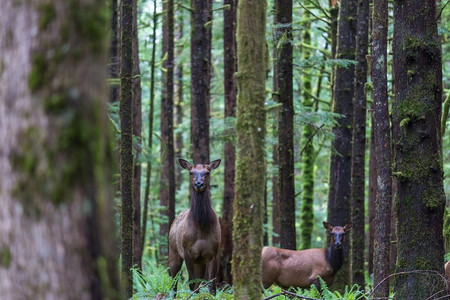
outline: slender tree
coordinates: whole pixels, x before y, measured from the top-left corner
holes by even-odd
[[[222,235],[221,250],[222,255],[219,268],[218,278],[218,282],[225,282],[232,284],[231,270],[232,246],[232,230],[233,202],[235,195],[234,191],[235,187],[234,179],[235,177],[235,147],[233,141],[232,140],[225,142],[224,161],[224,191],[222,207],[221,230]],[[229,5],[229,8],[224,10],[224,80],[225,102],[225,118],[234,118],[236,115],[236,86],[234,76],[236,69],[236,40],[235,36],[236,32],[235,26],[236,22],[236,1],[232,0],[224,0],[224,5]],[[233,133],[229,132],[230,137]]]
[[[366,58],[368,51],[369,11],[369,1],[365,0],[358,0],[357,13],[356,59],[357,63],[355,67],[355,79],[354,110],[352,156],[352,166],[351,175],[352,179],[351,192],[351,217],[353,225],[351,233],[351,248],[352,252],[351,259],[351,269],[352,284],[358,284],[363,290],[365,281],[364,273],[365,227],[365,159],[366,137],[366,103],[365,86],[367,79],[367,63]]]
[[[372,39],[372,49],[373,63],[372,70],[373,86],[374,108],[374,126],[373,126],[375,142],[375,159],[377,166],[376,192],[375,207],[374,257],[373,268],[374,284],[377,285],[390,274],[390,231],[392,182],[391,181],[391,146],[387,84],[387,43],[388,21],[388,0],[374,0]],[[389,281],[387,280],[374,291],[376,297],[389,297]]]
[[[184,19],[183,16],[184,9],[181,7],[177,15],[178,33],[177,40],[178,40],[176,52],[176,63],[175,68],[176,84],[175,89],[176,91],[175,113],[175,128],[181,126],[184,116],[184,94],[183,81],[184,63],[181,58],[183,50],[184,43],[182,42],[183,38]],[[183,157],[182,151],[184,146],[183,139],[183,134],[179,129],[175,135],[174,143],[175,153],[175,158],[179,158]],[[179,189],[183,180],[183,172],[176,172],[176,189]]]
[[[122,198],[121,211],[121,238],[122,272],[122,285],[126,298],[132,297],[133,287],[133,276],[131,270],[133,263],[133,168],[132,133],[132,81],[133,59],[132,45],[133,33],[133,0],[122,0],[121,5],[121,55],[120,72],[119,74],[121,83],[120,94],[120,126],[121,130],[120,151],[120,162],[121,194]]]
[[[0,155],[0,167],[5,180],[0,180],[0,201],[2,208],[0,215],[0,290],[2,299],[121,299],[117,267],[117,245],[113,215],[112,165],[115,161],[112,152],[111,130],[107,114],[108,91],[106,85],[108,9],[105,1],[76,2],[54,1],[19,3],[8,0],[2,2],[0,12],[0,62],[0,136],[2,140]],[[87,33],[86,28],[96,28]],[[85,11],[92,12],[86,17]]]
[[[133,70],[132,74],[133,104],[133,136],[135,141],[134,146],[134,155],[133,188],[133,203],[134,207],[133,214],[133,220],[134,224],[133,229],[133,254],[133,265],[137,265],[138,269],[142,267],[141,224],[141,204],[140,200],[141,176],[141,166],[140,159],[142,144],[142,140],[141,136],[142,132],[141,92],[141,86],[139,62],[138,24],[137,19],[138,15],[137,8],[137,0],[133,0]]]
[[[443,227],[443,215],[445,207],[445,196],[443,188],[443,177],[440,126],[442,99],[442,71],[440,42],[437,29],[436,8],[436,0],[411,0],[405,6],[403,1],[394,1],[394,35],[393,42],[395,98],[392,119],[393,126],[394,174],[397,184],[396,190],[397,238],[398,242],[397,271],[404,272],[415,270],[434,270],[443,274],[443,263],[444,247],[442,231]],[[399,299],[425,299],[442,291],[447,283],[440,281],[430,281],[430,276],[416,275],[398,277],[394,287],[394,292]]]
[[[175,217],[175,172],[174,149],[173,126],[173,116],[174,76],[174,4],[173,0],[169,0],[163,3],[164,14],[163,29],[163,74],[163,89],[161,103],[161,137],[162,141],[161,162],[162,165],[160,195],[160,203],[168,219],[167,223],[160,227],[160,235],[164,237],[168,236],[168,231],[172,222]],[[165,257],[168,253],[168,249],[165,244],[161,253],[161,259],[165,259]]]
[[[211,38],[212,4],[210,0],[191,0],[191,100],[191,139],[194,164],[209,162],[209,128],[210,106],[209,100],[210,66]]]
[[[313,141],[313,137],[315,130],[313,124],[307,124],[303,127],[302,136],[304,143],[302,157],[301,156],[303,173],[302,194],[300,220],[301,237],[300,242],[300,249],[306,249],[311,248],[311,243],[314,220],[313,202],[314,196],[314,171],[315,151]],[[311,73],[305,72],[302,76],[302,104],[310,110],[308,111],[313,111],[314,100],[312,98],[312,82]],[[302,44],[311,45],[311,14],[306,10],[303,15],[304,17],[304,27]],[[308,60],[311,55],[311,50],[307,47],[303,47],[303,60]]]
[[[337,125],[333,128],[334,138],[331,157],[328,202],[328,220],[333,226],[347,224],[350,219],[351,173],[353,110],[354,78],[355,74],[353,65],[347,68],[341,67],[336,67],[335,78],[333,112],[342,115],[337,121]],[[341,59],[355,59],[356,14],[357,0],[344,0],[340,2],[338,29],[338,37],[336,58]],[[337,273],[333,286],[342,290],[349,281],[350,277],[350,271],[348,250],[350,244],[347,238],[344,245],[344,263],[340,272]]]
[[[150,72],[150,105],[148,117],[148,135],[147,139],[148,149],[152,150],[153,146],[153,127],[154,105],[154,101],[155,95],[154,91],[155,73],[156,42],[157,16],[157,9],[156,0],[153,0],[153,9],[152,24],[153,28],[152,33],[152,46]],[[143,253],[145,242],[147,223],[148,211],[150,188],[150,182],[152,171],[152,162],[148,161],[147,163],[145,188],[144,195],[144,201],[142,221],[142,237],[141,247],[142,247],[141,253]]]
[[[119,54],[119,36],[118,29],[119,31],[118,20],[118,0],[111,0],[110,3],[111,21],[110,19],[111,36],[109,52],[109,75],[112,80],[118,79]],[[119,86],[113,81],[110,86],[110,102],[112,103],[118,101]]]
[[[373,260],[374,248],[375,226],[375,204],[376,198],[377,176],[377,172],[376,155],[375,148],[374,125],[373,114],[372,112],[371,122],[372,126],[370,138],[369,161],[369,170],[368,175],[369,179],[368,200],[369,231],[368,259],[368,271],[369,275],[373,273]]]
[[[296,249],[295,210],[294,166],[293,125],[294,110],[293,105],[293,84],[292,80],[293,70],[292,39],[292,0],[275,0],[275,14],[276,22],[275,26],[276,34],[277,56],[277,90],[274,92],[278,101],[281,105],[278,112],[278,154],[279,172],[278,181],[279,191],[280,247],[287,249]]]
[[[236,173],[236,194],[233,206],[234,215],[233,222],[233,245],[234,245],[232,270],[234,287],[234,299],[260,299],[262,295],[261,286],[261,253],[263,234],[263,207],[266,165],[265,164],[265,111],[264,107],[266,63],[267,58],[265,34],[266,20],[266,2],[262,0],[255,1],[239,1],[237,12],[237,51],[238,65],[237,84],[238,88],[237,109],[237,150]]]

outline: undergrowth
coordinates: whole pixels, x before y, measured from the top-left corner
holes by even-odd
[[[191,299],[196,300],[205,299],[209,299],[213,300],[218,299],[233,299],[233,291],[232,287],[218,288],[215,296],[209,293],[207,283],[203,283],[199,290],[194,294],[189,288],[189,281],[181,275],[181,271],[174,279],[170,276],[167,268],[160,266],[155,266],[151,264],[147,264],[144,272],[137,269],[133,269],[134,283],[134,294],[132,299]],[[303,297],[309,299],[338,300],[361,300],[367,298],[363,291],[359,290],[359,286],[346,287],[344,293],[330,290],[322,279],[320,279],[321,287],[321,292],[313,285],[308,289],[294,289],[292,288],[287,291],[283,291],[280,287],[274,285],[270,288],[263,291],[263,297],[273,299],[293,299]],[[175,293],[175,284],[178,279],[178,286],[176,296]]]

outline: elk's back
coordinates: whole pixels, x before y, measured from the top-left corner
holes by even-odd
[[[333,279],[333,269],[326,259],[326,250],[318,248],[297,251],[293,250],[281,249],[274,247],[264,247],[262,251],[263,277],[263,284],[266,289],[274,283],[283,288],[295,287],[308,288],[316,281],[317,275],[323,278],[328,285],[332,283]]]

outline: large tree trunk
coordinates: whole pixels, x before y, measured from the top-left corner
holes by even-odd
[[[135,155],[134,159],[133,188],[133,201],[134,205],[133,220],[134,225],[133,230],[133,250],[134,254],[133,261],[133,265],[137,265],[138,268],[142,268],[141,223],[140,225],[141,213],[140,191],[141,185],[141,169],[140,158],[142,145],[142,124],[141,101],[141,86],[139,62],[139,47],[137,19],[138,15],[137,8],[137,0],[133,0],[133,5],[133,80],[132,84],[133,88],[133,136],[136,142],[134,144],[134,151]]]
[[[120,94],[120,126],[121,130],[120,151],[120,162],[121,194],[122,198],[121,209],[121,235],[122,275],[121,280],[125,295],[128,298],[132,297],[133,287],[133,276],[131,270],[133,263],[133,162],[132,139],[132,81],[133,59],[132,47],[133,7],[133,0],[122,0],[121,5],[121,56],[120,71],[119,75],[121,83]]]
[[[235,177],[235,147],[233,142],[227,141],[225,144],[224,165],[225,163],[224,178],[224,191],[222,208],[221,229],[222,236],[221,243],[221,251],[222,255],[219,268],[218,279],[218,283],[225,282],[232,285],[231,267],[232,249],[232,232],[233,202],[235,195],[234,191],[235,187],[234,179]],[[235,35],[236,31],[235,27],[236,19],[236,0],[224,0],[224,5],[230,5],[230,9],[224,10],[224,80],[225,102],[225,118],[230,117],[234,118],[236,115],[236,86],[234,76],[236,69],[236,40]],[[230,131],[229,135],[234,134]]]
[[[392,191],[391,168],[391,144],[389,118],[387,83],[387,44],[388,22],[388,0],[374,0],[373,28],[372,33],[372,54],[373,58],[372,77],[374,90],[373,94],[374,98],[374,126],[373,126],[375,142],[375,159],[377,166],[377,181],[375,196],[374,249],[373,273],[374,281],[374,285],[377,285],[390,274],[390,255],[391,227],[390,223],[391,217],[391,199]],[[389,280],[387,280],[374,291],[374,297],[389,297]]]
[[[313,208],[314,198],[314,168],[315,154],[313,137],[315,130],[313,124],[305,124],[302,133],[302,139],[304,143],[302,157],[301,156],[303,176],[300,221],[301,237],[300,242],[300,249],[306,249],[311,248],[312,234],[314,223],[314,212]],[[302,75],[303,80],[302,93],[302,103],[309,111],[313,111],[314,100],[312,98],[312,80],[311,75],[306,72]],[[309,45],[311,44],[311,21],[307,20],[312,17],[309,12],[305,11],[303,15],[304,21],[303,43]],[[302,50],[304,62],[309,59],[311,55],[311,50],[305,46]]]
[[[265,113],[264,102],[265,98],[266,50],[265,30],[266,24],[266,2],[262,0],[252,1],[239,1],[237,19],[237,53],[239,74],[237,80],[238,88],[237,111],[237,151],[236,174],[236,196],[233,208],[234,213],[233,224],[233,263],[232,267],[235,299],[260,299],[262,295],[261,284],[261,251],[263,239],[263,205],[266,167],[265,162]]]
[[[161,137],[162,141],[161,158],[161,176],[160,199],[161,207],[165,210],[163,213],[168,219],[167,223],[160,227],[160,233],[162,237],[168,236],[168,230],[172,222],[175,218],[175,172],[174,149],[173,126],[173,111],[174,81],[174,4],[173,0],[169,0],[162,5],[165,12],[163,24],[163,57],[166,57],[162,65],[165,70],[163,78],[163,90],[161,102]],[[165,260],[165,257],[168,253],[168,245],[164,245],[164,249],[161,253],[160,260]]]
[[[352,166],[351,217],[353,225],[351,233],[351,241],[352,257],[351,268],[352,284],[357,284],[364,290],[365,279],[364,274],[365,226],[365,156],[366,134],[366,105],[365,84],[367,80],[367,67],[366,56],[368,52],[369,4],[368,0],[358,0],[357,17],[356,58],[357,64],[355,68],[355,84],[354,107],[353,141],[352,146]]]
[[[107,96],[106,77],[108,22],[106,1],[75,2],[51,1],[18,2],[6,0],[2,2],[0,12],[0,100],[0,136],[2,143],[0,154],[0,167],[4,178],[0,182],[0,290],[2,299],[84,299],[121,298],[118,290],[117,257],[113,211],[112,166],[115,161],[112,154],[111,131],[107,114]],[[95,25],[96,30],[88,32],[81,29]],[[87,18],[84,14],[85,10],[91,12]]]
[[[368,275],[373,274],[374,241],[375,233],[375,211],[376,213],[375,204],[376,198],[377,176],[377,169],[375,148],[374,125],[373,114],[371,120],[372,128],[370,138],[369,161],[369,172],[368,195],[368,204],[369,232],[368,259],[367,257],[368,265]]]
[[[209,148],[209,129],[210,107],[209,99],[210,67],[212,9],[210,0],[191,0],[191,6],[192,10],[191,15],[191,139],[194,164],[205,163],[209,162],[210,157]]]
[[[397,263],[397,271],[404,272],[415,270],[433,270],[443,273],[443,263],[444,247],[442,231],[443,227],[443,214],[445,206],[445,195],[443,189],[443,177],[440,128],[442,97],[442,74],[440,41],[437,33],[436,0],[411,0],[405,5],[404,1],[394,1],[394,37],[393,42],[395,98],[393,110],[393,143],[395,168],[393,173],[397,182],[396,201],[398,250]],[[445,281],[437,281],[430,283],[430,277],[422,274],[412,275],[398,277],[394,289],[396,296],[400,299],[425,299],[444,289]]]
[[[276,44],[278,48],[277,55],[277,89],[274,93],[278,101],[281,105],[278,112],[278,145],[279,177],[278,179],[279,191],[280,247],[287,249],[296,249],[295,210],[294,166],[293,125],[294,112],[293,103],[293,85],[292,78],[293,74],[292,41],[292,0],[275,0],[276,36]]]
[[[328,207],[328,221],[334,226],[347,224],[350,220],[351,173],[352,147],[353,107],[352,101],[354,92],[354,67],[351,66],[347,68],[337,67],[334,90],[334,94],[333,113],[337,113],[343,116],[337,120],[337,125],[333,128],[334,138],[331,157],[329,186]],[[355,59],[356,16],[357,0],[342,0],[340,4],[338,28],[338,37],[336,58],[341,59]],[[344,245],[344,263],[341,269],[336,275],[333,287],[342,290],[350,281],[349,239],[346,239]]]

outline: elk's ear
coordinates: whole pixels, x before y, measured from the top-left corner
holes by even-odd
[[[332,231],[333,227],[327,222],[323,222],[323,225],[325,229]]]
[[[208,165],[208,169],[210,170],[217,169],[215,168],[219,167],[220,163],[221,163],[221,159],[216,159],[218,160],[215,160]]]
[[[344,231],[345,232],[351,229],[352,227],[352,222],[351,222],[347,224],[343,227]]]
[[[179,158],[178,161],[180,165],[183,169],[190,170],[191,170],[193,166],[187,161],[183,159]]]

